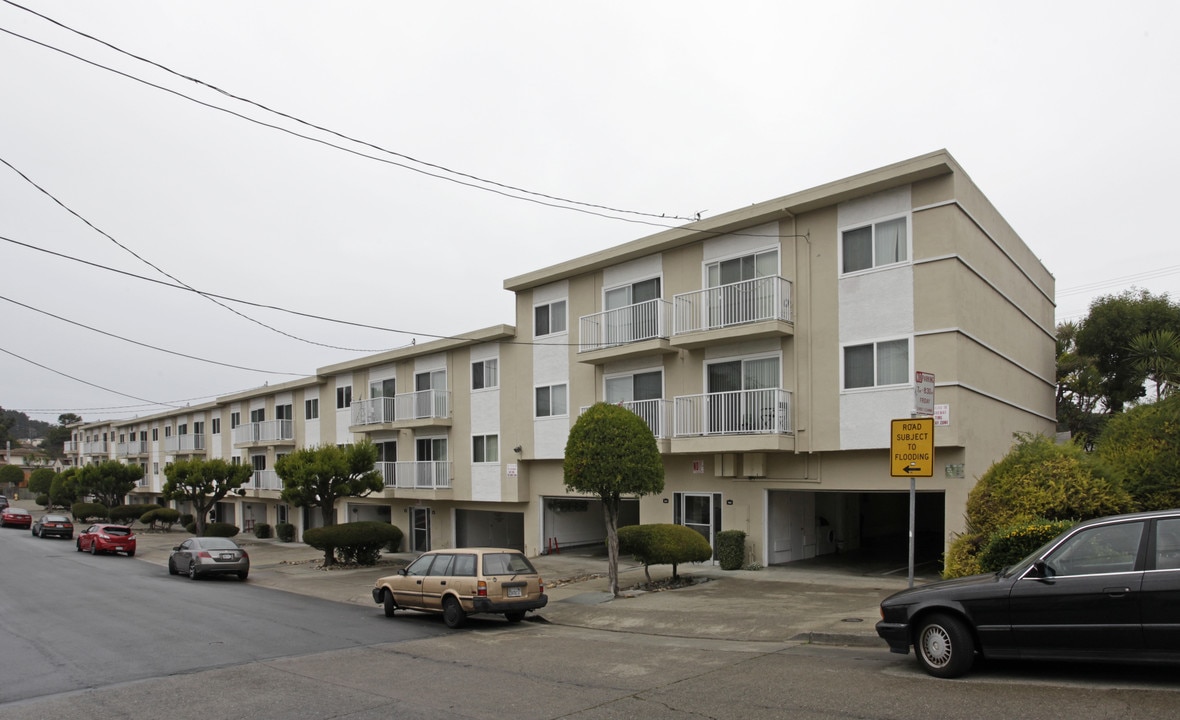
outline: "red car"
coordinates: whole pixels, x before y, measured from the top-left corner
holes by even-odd
[[[32,516],[27,510],[20,508],[9,506],[0,511],[0,527],[17,527],[30,528],[32,523]]]
[[[80,552],[88,550],[94,555],[100,552],[115,553],[123,552],[129,557],[134,556],[136,551],[136,538],[128,526],[113,524],[95,524],[90,526],[79,535],[76,541],[76,549]]]

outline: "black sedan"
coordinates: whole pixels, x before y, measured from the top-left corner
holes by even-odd
[[[912,644],[921,667],[932,676],[947,678],[962,676],[971,668],[977,653],[992,658],[1158,662],[1180,662],[1180,530],[1180,510],[1107,517],[1082,523],[1051,541],[1014,566],[995,573],[938,582],[898,592],[881,602],[882,619],[875,628],[893,652],[906,654]]]
[[[248,552],[231,539],[222,537],[192,537],[172,549],[168,562],[169,573],[175,575],[183,573],[193,580],[207,576],[223,574],[234,574],[241,580],[247,580],[250,567],[250,560]]]
[[[31,531],[32,535],[40,537],[60,537],[68,539],[73,539],[74,529],[71,519],[67,516],[59,514],[43,514],[32,524]]]

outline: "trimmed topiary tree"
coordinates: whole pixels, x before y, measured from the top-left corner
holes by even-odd
[[[643,562],[647,582],[651,582],[649,567],[653,564],[672,564],[672,578],[678,579],[678,565],[687,562],[702,562],[712,559],[713,553],[708,542],[701,534],[686,526],[674,524],[651,524],[622,527],[618,529],[619,551],[633,556],[637,562]]]
[[[277,538],[282,542],[292,542],[294,541],[296,529],[294,525],[290,523],[278,523],[275,527],[275,533]]]
[[[240,528],[230,523],[216,522],[205,524],[204,533],[204,537],[234,537],[240,532]]]
[[[388,523],[372,521],[363,521],[310,529],[303,532],[303,541],[312,547],[334,555],[340,563],[355,563],[359,565],[374,565],[379,558],[381,549],[386,546],[396,537],[401,537],[401,529]]]
[[[266,523],[257,523],[254,527],[254,534],[256,538],[265,539],[272,537],[272,529],[270,525]]]
[[[130,525],[136,520],[138,520],[146,513],[150,511],[161,509],[161,506],[153,504],[145,504],[141,505],[122,505],[110,509],[108,516],[112,522],[118,522]]]
[[[181,517],[178,509],[158,507],[148,511],[139,518],[140,522],[147,525],[153,530],[161,529],[170,533],[172,525],[176,523]]]
[[[71,507],[71,513],[75,522],[90,522],[107,519],[110,510],[104,504],[96,503],[76,502]]]
[[[727,530],[716,533],[716,549],[715,556],[722,570],[737,570],[743,567],[745,559],[745,550],[746,532],[738,530]]]

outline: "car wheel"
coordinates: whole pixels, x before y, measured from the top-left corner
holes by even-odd
[[[172,558],[169,558],[168,565],[168,571],[170,575],[179,575],[179,571],[176,567]]]
[[[397,606],[392,593],[390,590],[386,589],[383,594],[383,598],[384,616],[390,618],[395,617],[395,613]]]
[[[242,571],[237,573],[237,576],[240,581],[246,581],[249,575],[248,571]]]
[[[38,534],[35,528],[31,528],[30,532],[35,538]]]
[[[524,619],[525,615],[525,611],[509,611],[504,613],[506,619],[511,623],[519,623]]]
[[[131,550],[126,553],[127,557],[134,557],[136,553],[136,551],[135,550]]]
[[[92,555],[96,555],[98,551],[97,550],[97,543],[96,541],[92,541],[89,548],[90,552]]]
[[[974,661],[974,642],[969,630],[963,622],[949,615],[936,614],[924,618],[919,626],[914,645],[919,663],[928,674],[941,678],[954,678],[965,674],[971,667]]]
[[[76,542],[76,551],[81,552],[82,552],[80,537]]]
[[[448,596],[443,601],[443,618],[446,625],[451,629],[462,627],[466,620],[466,614],[456,599]]]
[[[190,562],[187,573],[189,578],[194,581],[198,579],[198,574],[195,562]]]

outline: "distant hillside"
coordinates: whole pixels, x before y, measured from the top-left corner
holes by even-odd
[[[55,428],[57,424],[31,419],[23,412],[0,409],[0,426],[7,430],[5,439],[17,440],[15,439],[46,438],[51,428]],[[0,439],[6,434],[0,430]]]

